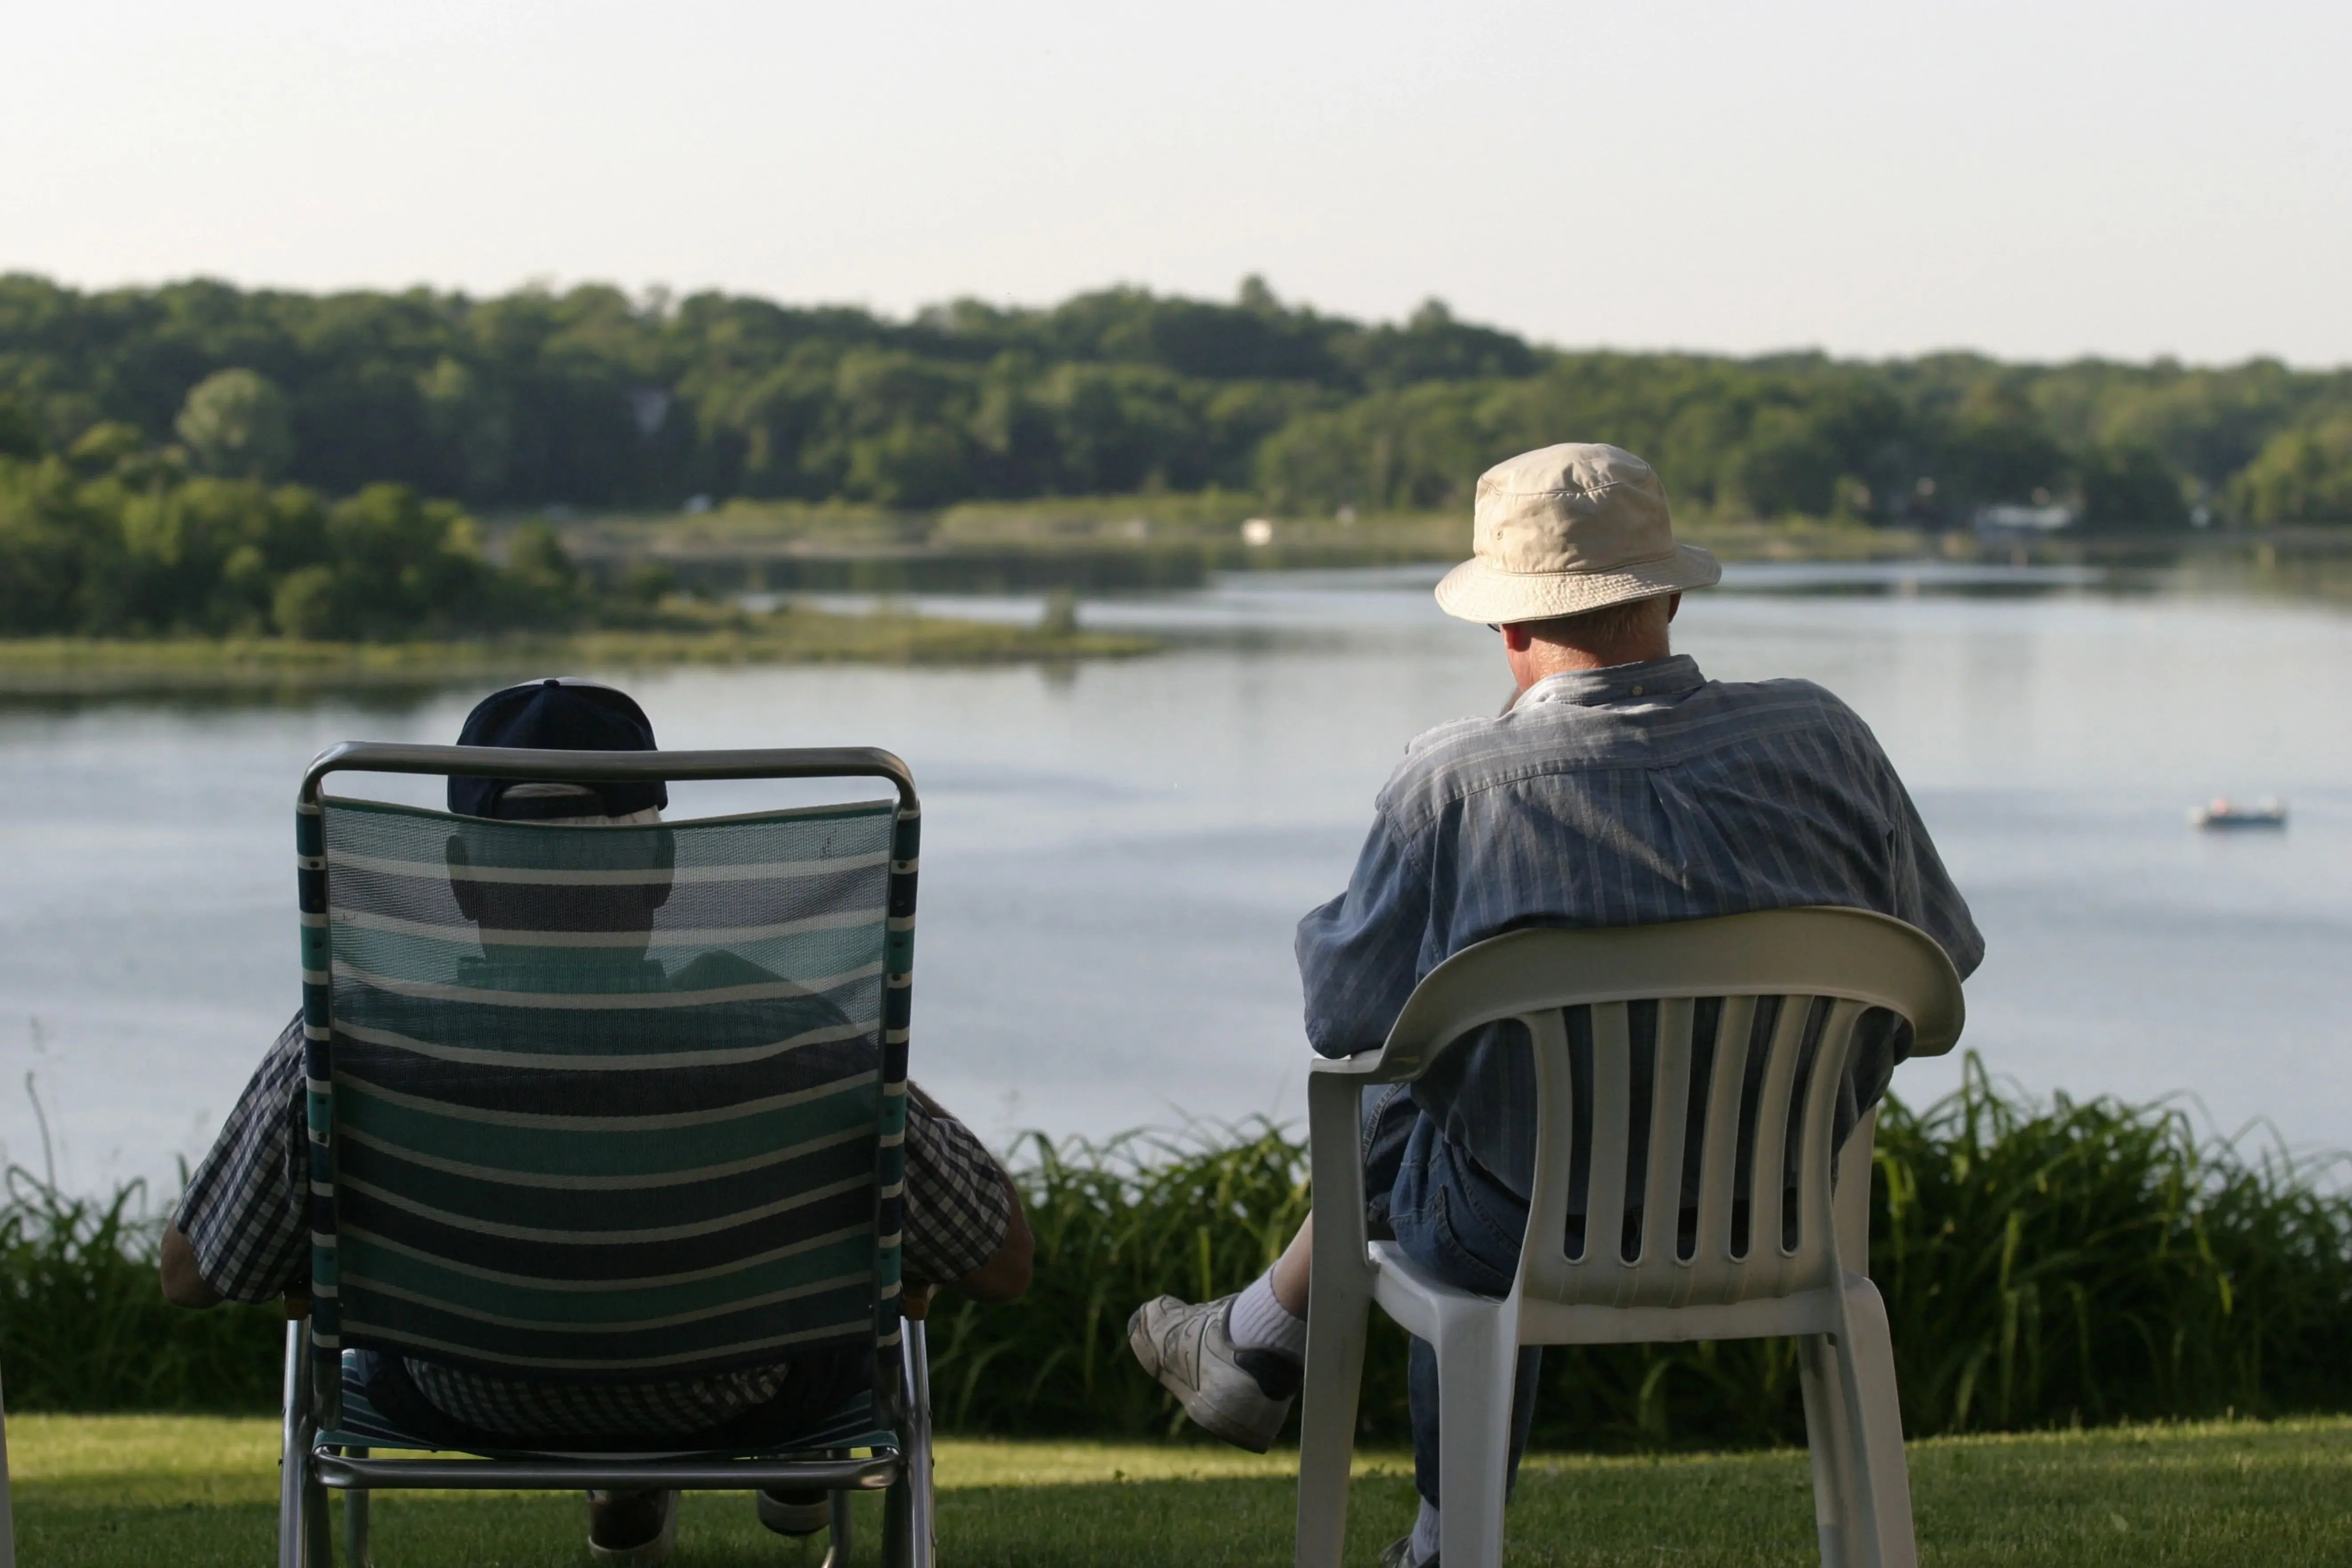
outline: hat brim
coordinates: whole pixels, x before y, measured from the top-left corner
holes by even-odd
[[[1436,603],[1444,613],[1471,622],[1499,624],[1543,620],[1580,614],[1634,600],[1717,584],[1721,578],[1721,566],[1707,550],[1678,543],[1673,555],[1612,572],[1509,573],[1475,559],[1456,565],[1435,587]]]

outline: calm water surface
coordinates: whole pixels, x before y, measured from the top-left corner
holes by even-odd
[[[909,760],[926,796],[925,871],[914,1054],[917,1076],[999,1142],[1023,1128],[1096,1133],[1192,1117],[1300,1116],[1304,1071],[1290,931],[1298,914],[1344,885],[1375,791],[1412,733],[1499,704],[1507,685],[1490,635],[1438,616],[1417,571],[1246,575],[1196,594],[1086,605],[1089,625],[1149,628],[1173,639],[1165,656],[1073,668],[688,670],[629,679],[667,745],[881,743]],[[2352,1014],[2352,616],[2326,607],[2059,573],[1887,568],[1748,568],[1685,607],[1678,644],[1719,678],[1805,675],[1836,689],[1871,721],[1904,774],[1990,942],[1965,1039],[1997,1070],[2042,1090],[2194,1095],[2225,1131],[2264,1117],[2299,1146],[2352,1145],[2352,1079],[2336,1063]],[[201,1152],[259,1052],[297,1004],[289,816],[294,787],[310,755],[341,738],[450,741],[476,692],[391,701],[332,698],[278,708],[112,701],[0,710],[0,1156],[39,1169],[44,1157],[27,1074],[46,1111],[58,1175],[75,1188],[173,1169]],[[2201,835],[2184,825],[2184,808],[2219,791],[2285,796],[2294,816],[2286,834]],[[720,785],[677,791],[673,813],[743,808],[779,797]],[[1897,1089],[1924,1099],[1955,1080],[1954,1061],[1906,1066]],[[956,601],[959,612],[1032,617],[1034,603]]]

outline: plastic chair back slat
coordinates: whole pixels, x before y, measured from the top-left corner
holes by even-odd
[[[1792,1094],[1811,1010],[1810,997],[1784,996],[1770,1040],[1756,1108],[1748,1192],[1750,1219],[1747,1233],[1740,1298],[1776,1293],[1782,1271],[1784,1175]]]
[[[1703,1131],[1704,1145],[1697,1204],[1696,1237],[1687,1295],[1717,1295],[1722,1272],[1732,1264],[1733,1184],[1746,1067],[1757,1008],[1754,996],[1727,997],[1722,1005],[1715,1044]]]
[[[1409,1006],[1431,1054],[1496,1017],[1493,990],[1519,1005],[1508,1013],[1529,1030],[1537,1070],[1539,1152],[1532,1176],[1530,1240],[1520,1259],[1525,1298],[1566,1306],[1726,1306],[1833,1285],[1839,1262],[1833,1215],[1835,1115],[1864,1016],[1877,1006],[1927,1024],[1938,1049],[1958,1031],[1958,988],[1948,962],[1922,935],[1885,918],[1848,911],[1793,911],[1773,918],[1784,931],[1828,921],[1859,950],[1843,965],[1819,943],[1782,942],[1792,961],[1776,971],[1770,952],[1696,942],[1696,960],[1673,974],[1656,957],[1679,937],[1727,921],[1595,932],[1520,932],[1483,946],[1517,945],[1528,957],[1516,966],[1473,949],[1489,989],[1445,1016],[1423,994],[1447,990],[1433,973]],[[1559,952],[1616,944],[1624,962],[1544,984],[1538,955],[1546,938]],[[1695,1193],[1685,1190],[1702,1005],[1715,1016],[1705,1080]],[[1579,1106],[1572,1046],[1589,1020],[1590,1104]],[[1644,968],[1654,973],[1654,994],[1634,993]],[[1681,1248],[1686,1214],[1696,1224],[1690,1255]],[[1777,973],[1793,973],[1806,984],[1774,984]]]
[[[1837,1241],[1833,1221],[1834,1124],[1845,1065],[1851,1062],[1856,1029],[1866,1010],[1852,1001],[1840,999],[1831,1005],[1801,1112],[1803,1137],[1797,1188],[1800,1206],[1799,1227],[1801,1246],[1837,1255]],[[1837,1072],[1824,1071],[1822,1062],[1840,1063]],[[1827,1129],[1832,1136],[1815,1136],[1817,1129]],[[1868,1171],[1858,1173],[1866,1182]]]
[[[1523,1018],[1530,1037],[1541,1125],[1574,1126],[1575,1103],[1565,1016],[1559,1009],[1549,1009]],[[1567,1159],[1538,1160],[1530,1194],[1530,1226],[1533,1233],[1565,1240],[1570,1209],[1571,1170]],[[1556,1282],[1561,1280],[1567,1265],[1560,1244],[1549,1247],[1524,1249],[1521,1268],[1532,1277]]]
[[[1591,1174],[1582,1247],[1577,1261],[1620,1260],[1627,1195],[1627,1152],[1630,1146],[1632,1043],[1628,1004],[1604,1003],[1591,1009],[1593,1041],[1593,1112],[1590,1120],[1592,1148],[1588,1157]]]
[[[1637,1261],[1646,1266],[1675,1259],[1677,1253],[1682,1178],[1688,1117],[1696,1004],[1685,997],[1660,1003],[1653,1068],[1650,1139],[1643,1184],[1643,1218]]]

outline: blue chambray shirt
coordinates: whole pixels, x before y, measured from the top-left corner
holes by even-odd
[[[1416,983],[1448,955],[1517,927],[1634,926],[1804,905],[1858,907],[1901,918],[1936,938],[1964,977],[1980,963],[1984,943],[1891,764],[1863,720],[1826,689],[1800,679],[1731,684],[1706,679],[1691,658],[1682,657],[1552,676],[1531,687],[1500,717],[1456,721],[1418,737],[1375,801],[1375,817],[1346,892],[1302,919],[1295,944],[1305,989],[1307,1035],[1318,1053],[1339,1058],[1380,1046]],[[1522,1030],[1500,1026],[1442,1056],[1412,1094],[1453,1142],[1523,1196],[1530,1186],[1535,1135],[1533,1067]],[[1891,1034],[1857,1056],[1841,1122],[1878,1098],[1908,1037]]]

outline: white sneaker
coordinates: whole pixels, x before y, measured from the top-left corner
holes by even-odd
[[[1139,1308],[1128,1323],[1130,1347],[1142,1367],[1176,1395],[1185,1412],[1195,1423],[1213,1435],[1252,1452],[1265,1453],[1280,1433],[1294,1398],[1274,1396],[1242,1362],[1228,1334],[1227,1315],[1232,1295],[1195,1306],[1164,1295]]]
[[[1441,1568],[1436,1555],[1417,1563],[1412,1556],[1412,1535],[1409,1532],[1391,1542],[1377,1558],[1379,1568]]]

